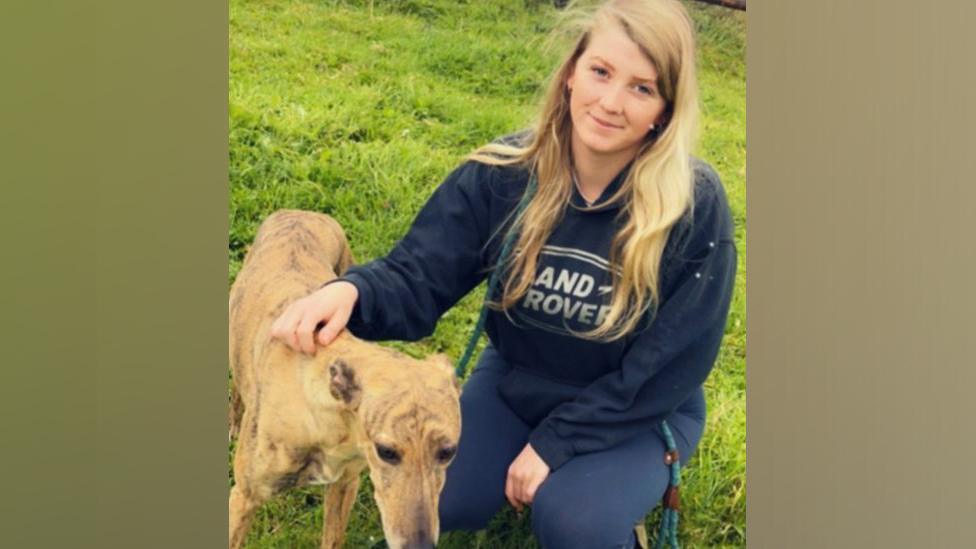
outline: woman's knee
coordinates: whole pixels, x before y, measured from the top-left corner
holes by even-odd
[[[633,525],[624,524],[612,519],[603,513],[597,512],[580,499],[554,497],[541,490],[537,494],[532,506],[531,514],[533,530],[543,549],[607,549],[632,548],[634,542]]]
[[[439,506],[439,519],[441,532],[461,530],[468,531],[480,530],[486,527],[497,511],[497,508],[485,501],[478,501],[472,498],[454,497],[442,494]]]

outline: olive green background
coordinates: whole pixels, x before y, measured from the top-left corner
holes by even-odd
[[[972,35],[967,23],[976,20],[976,6],[963,1],[753,1],[749,11],[748,96],[749,179],[748,538],[750,547],[963,547],[976,540],[972,426],[976,361],[968,346],[976,305],[973,125]],[[2,193],[0,204],[0,404],[3,484],[1,545],[11,547],[221,547],[226,543],[227,7],[225,2],[118,2],[4,7],[0,20]]]
[[[227,2],[201,2],[4,3],[0,16],[2,193],[0,221],[0,395],[2,482],[0,542],[1,547],[181,548],[226,546],[227,486],[227,140]]]

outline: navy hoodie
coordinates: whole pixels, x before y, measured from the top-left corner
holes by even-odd
[[[490,311],[486,328],[491,343],[513,368],[498,387],[501,396],[533,429],[528,442],[553,471],[575,455],[607,449],[639,433],[650,432],[703,384],[716,359],[733,291],[736,265],[733,225],[724,190],[716,173],[707,164],[695,159],[695,206],[673,227],[661,261],[660,305],[632,334],[612,342],[585,340],[571,333],[591,329],[603,318],[609,304],[613,266],[608,260],[612,239],[622,223],[619,202],[587,211],[577,190],[541,253],[535,282],[521,301],[506,313]],[[357,286],[360,295],[347,328],[358,337],[370,340],[416,340],[431,334],[442,314],[486,278],[498,259],[502,240],[530,176],[525,168],[490,166],[469,160],[450,174],[421,210],[407,234],[387,256],[349,269],[342,278]],[[607,188],[596,204],[601,204],[619,188],[628,173],[625,168]]]

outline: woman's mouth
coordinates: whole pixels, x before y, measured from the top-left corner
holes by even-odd
[[[600,127],[608,129],[620,129],[622,126],[615,125],[601,119],[593,115],[588,113],[595,123]]]

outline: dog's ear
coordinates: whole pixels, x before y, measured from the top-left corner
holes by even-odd
[[[350,407],[354,409],[358,407],[361,395],[361,389],[354,370],[344,361],[340,359],[336,359],[329,367],[330,387],[330,393],[337,400],[343,402]]]
[[[449,357],[443,353],[434,354],[431,360],[447,369],[451,374],[454,386],[460,396],[461,390],[461,382],[455,374],[455,366]]]

